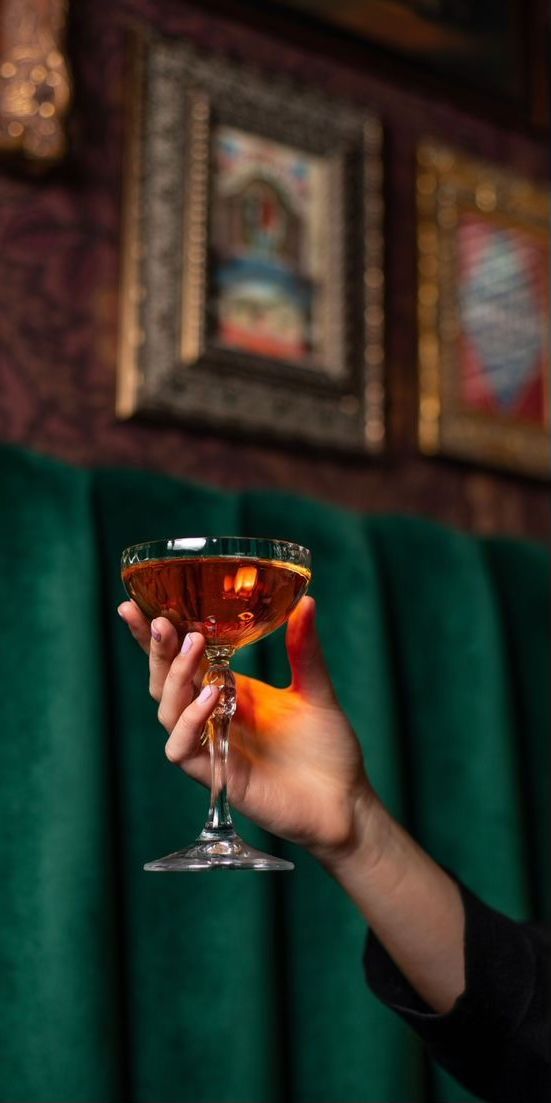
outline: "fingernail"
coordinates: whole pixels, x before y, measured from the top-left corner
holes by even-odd
[[[193,644],[193,640],[192,636],[189,632],[185,637],[182,644],[181,649],[181,654],[187,654],[191,649]]]
[[[118,608],[117,606],[117,612],[120,617],[124,620],[123,607],[122,603]]]
[[[206,684],[202,689],[199,695],[198,700],[205,701],[209,699],[212,695],[213,691],[212,686]]]
[[[161,641],[162,637],[161,633],[155,625],[156,623],[154,620],[151,624],[151,635],[153,639],[157,642]]]

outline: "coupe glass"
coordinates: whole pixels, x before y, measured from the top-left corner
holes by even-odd
[[[227,766],[231,720],[236,710],[236,682],[229,663],[237,650],[266,636],[283,624],[307,589],[311,576],[311,558],[309,550],[296,544],[278,540],[234,537],[181,537],[133,545],[123,552],[121,566],[122,579],[129,597],[135,601],[149,621],[161,616],[169,619],[176,628],[180,642],[188,631],[200,632],[205,638],[207,667],[202,684],[221,687],[219,699],[205,729],[204,738],[208,740],[211,764],[211,796],[208,817],[202,832],[191,846],[144,865],[149,871],[192,871],[218,869],[288,870],[294,868],[292,863],[251,848],[234,830],[227,795]]]

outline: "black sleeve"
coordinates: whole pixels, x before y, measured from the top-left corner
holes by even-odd
[[[403,1017],[424,1041],[432,1057],[471,1091],[489,1103],[548,1103],[551,1098],[551,931],[527,924],[517,923],[487,906],[460,884],[466,915],[465,938],[466,990],[447,1014],[435,1014],[415,992],[374,935],[369,933],[364,958],[367,981],[377,997]]]

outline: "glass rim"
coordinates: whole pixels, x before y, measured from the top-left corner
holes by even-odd
[[[226,536],[195,536],[156,538],[129,545],[121,551],[121,561],[131,553],[139,552],[143,548],[156,548],[164,550],[165,554],[177,556],[199,556],[208,554],[207,548],[213,544],[226,542],[238,545],[257,544],[275,545],[283,546],[311,563],[312,556],[310,549],[296,542],[272,537],[260,537]],[[234,558],[243,555],[248,556],[245,548],[231,553],[220,553],[219,558]],[[263,556],[248,552],[250,558],[264,558]]]

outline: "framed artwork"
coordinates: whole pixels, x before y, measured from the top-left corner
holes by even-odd
[[[198,54],[185,40],[135,40],[128,161],[117,408],[119,416],[162,416],[257,437],[286,440],[351,451],[379,451],[384,445],[383,345],[384,341],[381,127],[377,119],[346,102],[325,99],[320,91],[271,77],[222,58]]]
[[[418,150],[418,300],[420,400],[419,411],[419,437],[422,450],[428,454],[440,452],[541,477],[550,475],[551,443],[549,417],[550,317],[549,260],[549,188],[433,143],[425,143]]]
[[[67,6],[65,0],[0,0],[0,151],[5,155],[22,155],[35,163],[44,162],[49,164],[60,159],[66,151],[65,122],[70,100],[70,80],[64,47]]]
[[[526,78],[523,52],[525,44],[524,24],[527,16],[522,0],[434,0],[338,0],[281,0],[282,6],[305,14],[389,50],[398,57],[439,75],[458,78],[461,82],[517,102],[524,97]]]
[[[325,321],[331,313],[332,294],[326,262],[325,229],[330,215],[326,171],[322,158],[244,130],[222,125],[213,128],[212,141],[213,165],[212,225],[213,335],[221,347],[304,366],[338,368],[340,348],[329,349],[330,331],[325,331]]]

